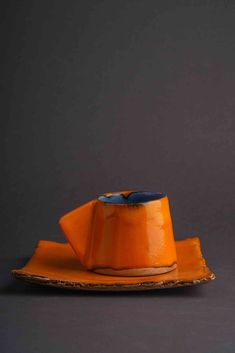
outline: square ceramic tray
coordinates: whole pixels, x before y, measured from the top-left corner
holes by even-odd
[[[200,247],[200,242],[198,237],[192,237],[184,240],[176,241],[177,260],[178,264],[176,269],[167,273],[158,275],[137,277],[123,277],[103,275],[86,270],[79,262],[71,247],[68,243],[60,243],[40,240],[31,258],[23,268],[12,271],[12,274],[17,278],[25,281],[42,285],[68,289],[81,290],[112,291],[130,291],[149,290],[201,284],[209,282],[216,277],[208,268],[202,255]]]

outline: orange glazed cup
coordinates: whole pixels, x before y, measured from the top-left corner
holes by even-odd
[[[168,200],[165,194],[153,192],[133,191],[127,191],[123,192],[106,193],[66,214],[59,221],[60,227],[74,250],[83,266],[90,270],[103,274],[123,276],[138,276],[153,275],[168,272],[176,268],[177,264],[176,251]]]

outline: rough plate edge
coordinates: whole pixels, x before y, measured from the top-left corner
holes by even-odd
[[[95,283],[97,284],[85,283],[74,282],[59,280],[52,280],[46,277],[26,274],[18,271],[19,270],[13,270],[12,275],[16,278],[30,283],[59,288],[77,290],[102,291],[134,291],[149,290],[169,288],[188,286],[207,283],[215,279],[215,275],[211,272],[207,277],[205,277],[187,282],[185,281],[180,281],[156,282],[143,282],[131,284],[111,284]]]

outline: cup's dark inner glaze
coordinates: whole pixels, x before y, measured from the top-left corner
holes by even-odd
[[[155,200],[158,200],[166,196],[166,194],[158,192],[138,191],[133,191],[135,192],[131,192],[127,195],[120,193],[111,194],[107,196],[99,196],[98,199],[100,201],[111,204],[139,204],[144,203]]]

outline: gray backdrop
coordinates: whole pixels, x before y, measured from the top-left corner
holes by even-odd
[[[234,264],[234,213],[235,169],[234,165],[235,67],[235,5],[233,1],[2,1],[1,6],[1,150],[1,205],[2,303],[1,317],[3,352],[93,352],[182,352],[229,353],[235,351]],[[16,283],[8,275],[10,269],[22,265],[31,254],[39,239],[64,241],[56,222],[62,214],[106,191],[134,189],[166,192],[169,196],[176,240],[199,234],[207,263],[217,275],[217,280],[207,286],[140,294],[73,294]]]

